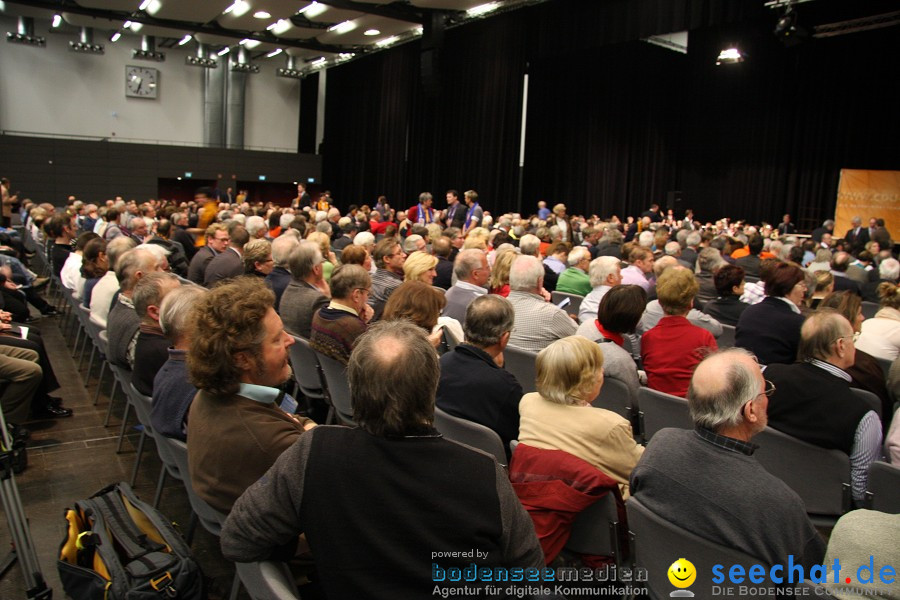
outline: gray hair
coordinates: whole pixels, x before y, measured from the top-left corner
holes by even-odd
[[[702,235],[698,232],[694,231],[687,236],[686,241],[687,246],[691,247],[695,247],[699,245],[702,240]]]
[[[246,219],[245,226],[251,238],[255,238],[260,230],[268,228],[264,218],[255,214]]]
[[[375,235],[368,231],[364,231],[358,233],[353,240],[353,244],[359,246],[367,246],[375,244]]]
[[[536,289],[540,281],[544,276],[544,269],[543,265],[539,259],[533,256],[524,255],[516,257],[510,269],[510,289],[517,291],[532,291]]]
[[[606,284],[608,277],[620,271],[620,260],[612,256],[600,256],[591,262],[589,270],[590,283],[592,287],[597,287]]]
[[[347,368],[354,420],[364,431],[380,436],[420,433],[432,425],[434,416],[434,401],[439,378],[440,368],[437,354],[421,328],[405,320],[378,322],[359,337],[351,354]]]
[[[454,264],[454,273],[458,280],[465,280],[469,279],[474,271],[482,267],[482,260],[485,256],[483,251],[475,248],[463,250],[457,254]]]
[[[154,305],[159,306],[162,299],[164,288],[163,282],[175,283],[177,287],[181,281],[174,275],[170,273],[160,272],[154,272],[148,274],[140,279],[135,286],[132,299],[136,313],[142,318],[146,316],[149,306]]]
[[[577,246],[568,253],[567,259],[567,263],[569,267],[574,267],[584,258],[590,258],[590,251],[586,247],[582,246]]]
[[[289,229],[295,218],[295,216],[293,213],[283,213],[279,219],[279,226],[284,230]]]
[[[403,243],[403,251],[408,254],[418,250],[417,243],[420,240],[425,240],[422,236],[417,234],[409,235]]]
[[[640,233],[638,237],[638,244],[643,247],[649,248],[653,246],[654,234],[652,231],[645,230]]]
[[[485,348],[498,344],[503,334],[512,331],[515,316],[512,304],[504,297],[494,294],[486,294],[478,297],[471,302],[467,308],[464,324],[464,331],[466,342],[481,348]]]
[[[136,247],[136,243],[132,238],[125,236],[119,236],[108,242],[106,248],[106,252],[109,263],[109,268],[114,271],[119,259],[123,254]]]
[[[666,255],[671,256],[678,256],[681,251],[681,245],[676,241],[671,241],[666,243],[664,249]]]
[[[617,226],[611,224],[606,227],[605,231],[604,236],[610,244],[618,244],[623,241],[624,237],[622,233]]]
[[[432,194],[428,192],[423,192],[419,194],[419,203],[423,203],[427,201],[428,200],[432,200],[433,198]]]
[[[540,239],[536,236],[532,234],[526,234],[520,239],[519,246],[520,251],[524,255],[536,256],[540,246]]]
[[[129,292],[133,290],[138,280],[137,275],[138,272],[150,272],[157,263],[157,255],[147,248],[134,248],[121,255],[115,269],[115,273],[122,292]]]
[[[707,272],[712,273],[725,262],[720,253],[716,248],[708,247],[700,251],[698,258],[698,264],[701,272]]]
[[[313,242],[304,240],[295,248],[291,251],[288,261],[291,273],[294,280],[304,280],[312,274],[315,267],[323,262],[323,258],[319,245]]]
[[[207,293],[207,289],[197,285],[183,285],[173,290],[165,296],[160,307],[160,326],[165,336],[174,342],[188,333],[188,327],[190,320],[192,308],[200,297]]]
[[[806,319],[801,328],[801,335],[798,350],[798,360],[803,361],[814,358],[828,362],[829,358],[832,354],[835,341],[843,336],[848,332],[852,335],[853,329],[849,321],[841,314],[830,308],[819,308]]]
[[[895,282],[900,278],[900,261],[893,258],[888,258],[883,260],[879,266],[879,274],[881,278]]]
[[[742,409],[744,405],[753,400],[760,394],[756,387],[757,375],[743,360],[726,360],[730,357],[744,356],[753,358],[752,354],[744,349],[736,347],[711,353],[701,363],[711,360],[721,360],[724,369],[717,371],[722,379],[714,389],[699,390],[695,383],[696,376],[692,378],[687,394],[687,400],[692,420],[697,425],[717,432],[724,427],[734,427],[742,422]]]
[[[272,255],[276,267],[287,268],[290,255],[294,248],[298,247],[300,243],[299,239],[293,235],[284,234],[276,238],[272,243]]]
[[[352,264],[346,264],[339,267],[333,271],[330,281],[330,287],[333,298],[343,299],[347,299],[355,289],[368,289],[371,285],[371,278],[367,270],[360,265]]]

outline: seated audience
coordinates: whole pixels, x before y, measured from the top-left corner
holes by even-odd
[[[716,272],[713,279],[718,295],[716,299],[708,302],[704,305],[703,312],[709,315],[721,323],[732,326],[736,326],[741,314],[749,305],[740,301],[740,297],[743,293],[745,284],[743,267],[727,264],[720,267]]]
[[[228,236],[230,240],[227,247],[209,261],[203,276],[203,285],[208,288],[213,286],[220,281],[237,277],[244,273],[244,267],[242,258],[244,245],[249,241],[249,234],[245,227],[233,221],[228,230]]]
[[[657,290],[659,302],[665,315],[656,326],[644,333],[641,338],[641,352],[643,367],[647,374],[648,386],[656,390],[682,397],[687,393],[693,371],[705,354],[718,348],[714,337],[710,332],[694,325],[686,318],[691,308],[699,286],[693,274],[683,267],[675,266],[666,270],[659,279]]]
[[[763,265],[763,279],[765,283],[765,299],[743,311],[736,328],[735,341],[736,346],[745,348],[754,354],[763,365],[778,363],[790,364],[796,359],[800,338],[800,329],[804,320],[800,310],[804,303],[807,287],[803,270],[793,264],[781,262],[768,269]]]
[[[718,291],[715,286],[714,275],[717,270],[726,263],[721,254],[716,248],[710,247],[706,247],[701,250],[698,256],[698,261],[699,271],[695,274],[699,285],[699,289],[696,297],[698,302],[703,305],[714,300],[718,297]]]
[[[824,542],[808,518],[801,498],[782,481],[765,470],[752,455],[757,447],[750,440],[765,428],[769,389],[753,356],[744,350],[733,348],[707,356],[695,370],[687,397],[695,430],[663,429],[653,436],[631,477],[632,495],[658,516],[705,539],[736,549],[768,565],[782,564],[790,554],[794,562],[808,569],[821,563],[825,548]]]
[[[227,227],[221,223],[213,223],[206,228],[204,235],[205,242],[194,254],[189,265],[187,278],[191,281],[199,285],[204,284],[204,277],[206,269],[213,258],[226,250],[230,241],[230,236]]]
[[[136,311],[133,301],[134,290],[138,282],[147,274],[164,270],[157,254],[148,247],[139,247],[124,253],[117,262],[115,272],[120,285],[119,293],[109,313],[107,324],[108,346],[108,358],[111,364],[130,370],[134,367],[135,349],[140,326],[141,318]],[[151,248],[162,249],[156,245]]]
[[[769,365],[765,372],[766,378],[774,384],[775,391],[769,406],[769,426],[811,444],[826,448],[841,450],[850,457],[853,498],[858,502],[864,498],[868,466],[881,455],[882,427],[878,416],[866,402],[853,394],[850,388],[851,376],[844,370],[854,364],[855,354],[853,327],[848,320],[832,309],[819,309],[803,323],[797,363],[788,365],[780,364]]]
[[[534,352],[538,352],[555,340],[573,335],[577,329],[575,321],[567,315],[565,311],[547,301],[543,287],[544,269],[536,257],[521,254],[514,260],[510,272],[510,290],[509,299],[513,306],[516,315],[514,328],[508,345]]]
[[[308,241],[304,241],[290,253],[289,262],[292,279],[282,296],[279,308],[279,314],[284,321],[285,327],[291,334],[310,339],[312,319],[317,310],[327,305],[331,292],[324,279],[323,258],[318,245]]]
[[[91,321],[105,329],[107,325],[107,320],[114,298],[119,291],[120,285],[115,271],[119,257],[135,247],[135,242],[126,236],[120,236],[106,243],[106,253],[108,261],[108,270],[93,287],[90,306],[91,312]]]
[[[445,293],[446,303],[443,315],[464,323],[467,307],[476,298],[487,293],[485,286],[490,282],[491,270],[484,252],[477,249],[466,249],[459,252],[454,263],[454,273],[458,281]]]
[[[439,374],[438,359],[420,329],[402,322],[378,323],[359,339],[347,370],[357,428],[319,427],[306,434],[276,461],[265,477],[253,484],[237,501],[222,530],[221,545],[226,559],[244,562],[292,557],[300,532],[306,535],[325,594],[331,598],[370,598],[380,600],[418,597],[435,586],[426,560],[436,548],[467,548],[478,545],[484,557],[440,559],[441,566],[463,568],[474,562],[480,567],[543,567],[543,557],[531,520],[512,490],[505,470],[491,457],[445,439],[433,427],[434,396]],[[346,456],[367,457],[363,460],[345,460]],[[450,470],[436,465],[454,465]]]
[[[519,417],[518,406],[523,394],[521,386],[514,376],[503,368],[503,352],[507,345],[514,321],[514,311],[509,301],[497,295],[491,294],[478,297],[468,307],[464,328],[466,342],[458,345],[450,352],[444,354],[440,360],[440,377],[436,398],[437,407],[452,415],[472,421],[490,428],[499,435],[508,454],[510,440],[517,439],[519,430]]]
[[[885,281],[878,286],[878,292],[881,307],[872,319],[868,319],[862,324],[861,333],[857,342],[857,348],[862,350],[875,357],[892,361],[900,355],[900,286]]]
[[[311,324],[310,346],[318,352],[341,362],[347,364],[355,342],[359,336],[365,332],[374,312],[367,302],[371,287],[371,278],[366,269],[359,265],[345,263],[333,272],[331,283],[331,299],[328,305],[321,308],[314,314]]]
[[[892,283],[896,285],[900,279],[900,261],[892,257],[882,260],[878,266],[878,278],[870,281],[863,287],[863,299],[867,301],[877,303],[881,301],[878,295],[878,288],[882,283],[887,282]]]
[[[759,276],[760,257],[764,244],[762,237],[758,234],[754,234],[749,237],[747,246],[748,250],[748,255],[736,259],[735,263],[738,267],[742,268],[745,274],[755,278]]]
[[[189,379],[186,364],[186,356],[192,335],[191,316],[194,305],[207,291],[204,287],[193,285],[184,285],[176,288],[166,295],[159,309],[159,326],[171,345],[168,349],[168,358],[154,377],[152,392],[151,424],[154,431],[165,436],[186,441],[186,430],[188,411],[197,391]]]
[[[80,275],[84,282],[82,292],[82,303],[86,308],[90,309],[91,302],[94,288],[101,278],[106,274],[109,269],[109,261],[106,251],[106,242],[99,236],[91,240],[85,245],[82,256],[82,263],[80,269]]]
[[[331,238],[328,233],[321,231],[315,231],[307,234],[306,240],[317,244],[322,255],[323,259],[323,275],[325,283],[329,282],[332,273],[337,264],[337,260],[335,255],[331,248]]]
[[[136,284],[133,295],[134,310],[140,319],[139,329],[135,343],[132,382],[137,391],[146,396],[151,396],[153,391],[153,383],[157,373],[168,358],[169,341],[159,325],[160,306],[167,294],[181,285],[179,279],[171,273],[149,273]]]
[[[557,282],[556,291],[585,296],[592,291],[592,287],[588,272],[591,261],[590,251],[585,246],[577,246],[568,253],[567,262],[568,267],[564,272],[560,274]]]
[[[228,514],[235,500],[267,471],[281,454],[296,442],[304,431],[316,426],[311,420],[285,413],[277,404],[283,394],[278,389],[291,375],[288,348],[295,342],[285,331],[280,318],[274,310],[274,294],[256,278],[238,278],[216,287],[197,301],[192,312],[193,327],[187,361],[190,380],[200,389],[190,407],[187,429],[189,467],[192,484],[197,495],[221,513]]]
[[[834,570],[834,566],[840,564],[841,573],[853,573],[865,578],[871,569],[870,562],[875,557],[879,565],[892,565],[900,564],[900,546],[895,541],[900,538],[900,516],[872,510],[853,510],[840,517],[830,533],[828,546],[823,563],[828,569],[826,580],[820,585],[825,588],[824,594],[817,589],[815,593],[824,597],[832,597],[841,600],[857,600],[868,596],[888,600],[900,600],[900,587],[895,576],[882,577],[875,574],[886,574],[890,571],[881,571],[878,565],[873,571],[871,580],[861,585],[850,585]]]
[[[598,395],[602,386],[604,357],[599,345],[580,336],[571,336],[554,342],[540,352],[536,360],[537,391],[523,396],[519,405],[520,421],[519,442],[535,448],[562,450],[589,463],[619,483],[623,496],[628,496],[628,483],[631,472],[644,450],[634,441],[631,426],[626,419],[608,410],[592,407],[591,403]]]
[[[631,353],[624,348],[624,335],[633,333],[643,312],[642,308],[646,300],[646,295],[640,286],[622,285],[613,287],[602,299],[596,320],[583,322],[577,330],[577,334],[598,343],[604,356],[603,371],[606,380],[613,379],[620,381],[627,386],[634,399],[641,385],[639,372]]]
[[[9,427],[19,426],[28,421],[31,414],[33,401],[43,378],[43,373],[38,363],[38,354],[35,350],[4,345],[0,345],[0,378],[4,383],[3,389],[0,393],[0,404],[2,408],[4,419]]]
[[[248,242],[244,247],[242,257],[244,270],[244,274],[264,279],[274,270],[274,260],[272,254],[272,244],[267,239],[257,238]]]
[[[636,246],[631,249],[628,256],[629,266],[621,270],[622,284],[633,285],[639,285],[643,290],[649,294],[654,284],[648,278],[652,276],[654,257],[652,251],[648,248],[640,246]]]
[[[458,321],[440,314],[446,303],[445,295],[441,291],[421,282],[416,281],[404,282],[397,287],[385,306],[383,320],[390,321],[404,319],[410,321],[424,330],[435,347],[443,351],[447,349],[444,337],[443,328],[447,328],[457,341],[461,341],[463,337],[462,328]]]
[[[393,292],[403,281],[403,264],[408,256],[401,245],[393,238],[386,237],[376,244],[373,257],[377,268],[372,277],[372,290],[368,303],[375,311],[375,319],[379,318],[389,297]]]
[[[494,263],[490,270],[490,279],[489,283],[490,293],[504,297],[508,297],[510,291],[509,282],[509,275],[512,262],[516,259],[518,255],[515,251],[510,249],[501,253],[495,258]]]
[[[91,232],[87,232],[78,236],[75,243],[74,249],[68,256],[61,270],[60,277],[63,286],[73,291],[74,298],[80,300],[83,296],[85,280],[81,275],[81,268],[83,261],[83,255],[85,246],[93,239],[99,239],[98,235]]]
[[[579,309],[579,323],[591,322],[597,318],[597,310],[604,295],[614,287],[622,283],[621,268],[621,260],[612,256],[600,256],[590,262],[589,277],[592,289],[583,299]]]
[[[291,274],[289,270],[289,258],[290,254],[299,244],[299,240],[294,229],[289,231],[273,240],[271,245],[271,249],[273,261],[273,269],[266,277],[266,283],[275,294],[276,298],[275,307],[277,312],[280,308],[280,301],[283,294],[291,280]]]
[[[882,403],[882,421],[885,428],[889,425],[893,410],[893,402],[890,398],[886,385],[885,374],[878,360],[857,347],[854,363],[844,370],[852,377],[851,387],[862,389],[870,392],[879,397]],[[822,300],[820,307],[834,309],[842,315],[851,323],[855,335],[858,336],[865,318],[862,312],[860,297],[848,291],[831,294]]]
[[[437,274],[433,282],[434,285],[445,290],[449,289],[452,284],[453,266],[453,261],[451,257],[454,249],[451,242],[450,238],[440,234],[432,243],[432,250],[438,261],[435,268]]]
[[[408,256],[403,265],[404,281],[419,281],[431,286],[437,273],[435,268],[438,262],[436,257],[423,251],[414,251]]]
[[[824,298],[834,292],[834,277],[830,271],[817,271],[813,274],[815,281],[815,286],[812,294],[809,300],[809,307],[814,310],[817,309]]]

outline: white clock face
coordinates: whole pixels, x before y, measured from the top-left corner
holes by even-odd
[[[158,93],[159,71],[152,68],[132,66],[127,66],[125,82],[126,86],[126,95],[133,97],[156,98]]]

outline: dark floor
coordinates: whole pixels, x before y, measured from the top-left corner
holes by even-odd
[[[65,406],[74,410],[72,418],[32,422],[27,427],[33,431],[28,447],[29,466],[25,472],[15,477],[41,570],[56,598],[65,598],[56,567],[57,553],[65,531],[64,510],[77,500],[86,498],[110,483],[130,480],[139,433],[133,428],[137,421],[132,412],[131,425],[121,452],[117,454],[116,447],[125,401],[121,391],[117,392],[109,427],[103,426],[109,403],[111,372],[105,374],[98,404],[93,405],[99,371],[96,361],[90,377],[86,374],[89,348],[80,370],[72,355],[73,331],[60,332],[63,322],[62,317],[52,317],[33,324],[40,330],[62,388],[52,394],[63,398]],[[211,597],[227,597],[234,570],[232,565],[221,556],[217,538],[198,527],[192,545],[192,549],[205,574],[213,580]],[[153,442],[147,441],[134,490],[144,501],[152,502],[161,466]],[[167,517],[186,528],[191,514],[187,496],[180,483],[169,478],[159,508]],[[0,600],[26,599],[25,580],[18,562],[0,580]],[[0,560],[11,546],[11,538],[8,525],[0,527]],[[5,505],[2,509],[6,523]]]

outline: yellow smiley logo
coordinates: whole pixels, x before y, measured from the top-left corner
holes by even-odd
[[[684,558],[680,558],[669,567],[667,574],[670,582],[675,588],[686,588],[692,585],[695,581],[697,572],[693,564]]]

